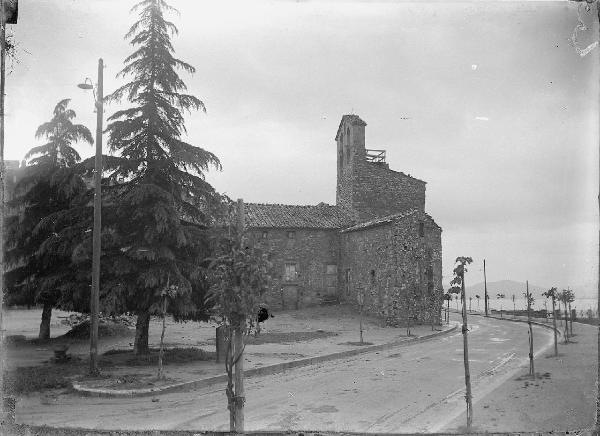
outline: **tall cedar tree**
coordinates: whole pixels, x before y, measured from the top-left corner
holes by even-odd
[[[42,320],[39,333],[39,339],[49,339],[51,312],[53,306],[71,310],[77,306],[77,301],[85,300],[85,296],[73,299],[82,288],[86,272],[71,267],[71,248],[74,240],[80,240],[85,229],[77,227],[77,223],[84,223],[74,213],[73,206],[84,198],[87,191],[84,181],[73,170],[81,158],[71,144],[81,141],[93,144],[91,133],[85,126],[73,123],[76,113],[68,107],[69,99],[64,99],[56,105],[51,120],[39,126],[35,134],[36,138],[44,138],[48,143],[32,148],[25,156],[29,161],[15,187],[15,197],[6,203],[12,211],[7,218],[6,260],[10,270],[6,273],[7,304],[43,304]],[[73,225],[68,229],[62,226],[64,219],[57,219],[62,215],[69,215]]]
[[[185,94],[186,86],[177,73],[181,69],[192,74],[195,68],[175,57],[170,37],[177,33],[176,26],[165,19],[164,12],[177,11],[162,0],[143,0],[132,8],[132,12],[139,12],[139,18],[125,36],[136,49],[124,62],[125,66],[117,77],[132,76],[132,80],[107,96],[107,101],[128,101],[132,106],[116,112],[108,118],[109,148],[113,156],[105,159],[107,194],[103,211],[103,256],[102,299],[106,311],[134,311],[137,315],[136,334],[134,348],[136,354],[148,354],[148,330],[150,314],[159,312],[162,293],[170,280],[169,286],[178,289],[177,297],[171,300],[168,308],[176,316],[197,318],[203,316],[204,291],[207,287],[204,274],[199,266],[208,256],[208,243],[205,230],[213,221],[213,211],[220,206],[221,198],[204,179],[204,174],[211,166],[220,169],[220,162],[214,154],[185,142],[180,137],[186,133],[182,111],[205,110],[203,102],[191,95]]]

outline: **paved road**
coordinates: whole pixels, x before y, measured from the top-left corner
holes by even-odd
[[[269,376],[246,379],[247,404],[245,410],[246,430],[323,430],[369,432],[406,432],[439,431],[464,411],[464,379],[462,335],[458,332],[432,341],[325,363]],[[150,397],[121,399],[87,398],[64,394],[53,397],[23,399],[17,406],[17,422],[111,429],[155,429],[228,430],[228,414],[223,386],[216,386],[211,389],[162,395],[154,403]],[[475,403],[516,373],[527,373],[528,334],[526,324],[506,322],[474,316],[470,319],[469,350]],[[535,326],[534,333],[536,355],[552,345],[552,331]]]

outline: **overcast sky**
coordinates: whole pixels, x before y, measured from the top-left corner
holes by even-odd
[[[482,259],[487,258],[488,280],[513,279],[548,286],[595,287],[598,261],[598,47],[582,58],[568,41],[577,23],[577,5],[564,2],[524,2],[418,3],[338,1],[218,2],[190,0],[171,0],[182,14],[170,16],[181,32],[173,40],[177,56],[198,68],[194,76],[181,73],[191,92],[204,101],[208,111],[187,116],[188,141],[214,152],[222,161],[223,171],[206,175],[217,190],[249,202],[300,204],[335,203],[336,161],[335,134],[342,114],[355,113],[365,120],[367,148],[386,149],[390,167],[427,181],[426,209],[443,229],[444,285],[451,279],[454,258],[469,255],[475,262],[465,279],[472,284],[482,280]],[[129,13],[132,0],[20,0],[19,24],[11,27],[18,45],[18,62],[8,63],[6,122],[6,159],[22,159],[28,149],[40,143],[33,138],[36,127],[50,118],[55,103],[69,97],[80,122],[95,130],[92,96],[75,87],[87,76],[95,80],[98,57],[105,58],[105,92],[110,92],[124,81],[115,77],[132,48],[123,38],[136,16]],[[581,49],[594,41],[599,30],[591,12],[581,14],[589,30],[579,34]],[[92,146],[78,148],[85,157],[93,154]],[[108,106],[105,114],[110,115],[116,107]]]

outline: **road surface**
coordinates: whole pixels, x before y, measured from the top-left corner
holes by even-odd
[[[246,391],[245,430],[320,430],[366,432],[439,432],[465,410],[464,391],[463,341],[460,331],[425,342],[297,369],[278,374],[246,379]],[[224,386],[219,385],[201,390],[161,395],[156,397],[120,398],[86,398],[69,393],[21,399],[17,406],[17,422],[58,426],[127,430],[146,429],[228,430],[229,422]],[[524,323],[505,322],[473,315],[470,319],[469,352],[475,404],[512,376],[527,374],[528,328]],[[553,339],[551,330],[534,327],[535,351],[538,355],[550,347]]]

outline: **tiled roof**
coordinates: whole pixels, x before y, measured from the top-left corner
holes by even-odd
[[[339,229],[347,226],[352,223],[349,212],[339,207],[328,205],[324,203],[314,206],[283,205],[281,204],[266,204],[246,203],[244,205],[246,226],[250,228],[301,228],[324,229]]]
[[[335,139],[337,141],[338,138],[340,133],[341,128],[345,121],[347,121],[352,125],[360,125],[367,126],[366,122],[361,119],[358,115],[350,114],[348,115],[343,115],[338,128]]]
[[[364,222],[358,224],[348,228],[342,230],[343,233],[347,232],[358,231],[377,226],[382,225],[388,224],[400,219],[407,217],[416,213],[421,213],[437,227],[441,230],[441,228],[435,222],[432,217],[425,213],[416,209],[411,209],[406,211],[377,218]]]

